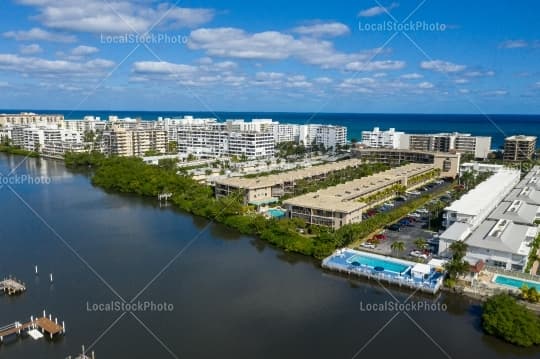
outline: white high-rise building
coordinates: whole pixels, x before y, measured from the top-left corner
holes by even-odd
[[[374,127],[373,131],[362,131],[362,137],[361,142],[364,146],[374,148],[388,148],[395,149],[406,148],[401,143],[404,137],[405,133],[397,131],[393,127],[386,131],[381,131],[379,127]]]
[[[327,149],[335,149],[339,146],[343,146],[347,144],[347,128],[343,126],[326,125],[318,124],[310,124],[306,125],[299,125],[299,136],[298,143],[302,144],[307,147],[311,146],[313,144],[322,145]]]

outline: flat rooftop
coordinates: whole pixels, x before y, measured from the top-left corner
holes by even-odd
[[[534,141],[538,138],[535,136],[517,135],[515,135],[513,136],[508,137],[504,140],[509,141],[517,141],[515,140],[524,141]]]
[[[484,211],[486,207],[493,203],[500,194],[513,184],[520,176],[519,170],[504,170],[494,174],[486,180],[478,185],[449,206],[445,210],[474,216],[478,215]]]
[[[270,187],[287,182],[295,181],[320,175],[344,169],[348,167],[357,167],[363,163],[360,159],[350,159],[309,167],[294,170],[276,174],[251,178],[239,177],[234,177],[216,180],[216,185],[225,185],[237,188],[252,189]]]
[[[350,212],[366,207],[366,203],[356,200],[364,195],[380,189],[385,188],[400,181],[404,178],[408,178],[434,169],[433,164],[409,164],[407,165],[395,168],[370,176],[361,178],[314,192],[295,197],[284,201],[284,204],[301,207],[311,208],[329,211]]]
[[[469,246],[510,253],[522,255],[528,255],[530,248],[527,244],[526,239],[536,238],[538,231],[537,227],[518,224],[508,220],[486,220],[477,228],[465,242]]]
[[[451,158],[451,157],[455,158],[460,157],[460,154],[456,153],[439,152],[408,149],[403,149],[381,148],[361,148],[353,150],[362,153],[362,152],[366,153],[370,152],[387,153],[393,153],[416,154],[424,154],[432,155],[436,157],[446,157]]]

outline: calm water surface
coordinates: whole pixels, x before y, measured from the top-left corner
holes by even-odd
[[[539,358],[540,349],[528,350],[518,349],[482,334],[477,303],[456,296],[416,297],[412,300],[446,304],[447,312],[410,311],[408,316],[387,311],[367,312],[361,308],[391,300],[393,295],[403,302],[410,294],[392,288],[388,291],[376,283],[349,279],[320,270],[317,263],[300,256],[283,253],[254,238],[242,236],[224,227],[157,205],[154,201],[106,193],[92,186],[87,175],[70,172],[58,161],[28,159],[16,171],[17,175],[46,176],[52,179],[51,185],[16,184],[0,189],[1,216],[0,233],[0,276],[13,274],[27,282],[27,293],[17,297],[0,296],[0,326],[17,321],[23,321],[45,309],[66,321],[67,335],[56,340],[13,340],[0,346],[0,358],[64,358],[77,352],[82,344],[93,345],[98,359],[114,358],[388,358],[416,356],[420,358]],[[93,305],[119,300],[114,292],[128,301],[147,286],[137,301],[172,304],[175,310],[169,312],[138,312],[134,315],[117,312],[99,312],[91,310]],[[23,159],[0,155],[0,172],[5,175]],[[40,276],[33,275],[34,265],[39,265]],[[54,284],[49,283],[48,273],[54,273]]]

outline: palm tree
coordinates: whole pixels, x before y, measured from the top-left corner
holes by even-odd
[[[457,240],[459,241],[454,241],[449,247],[453,254],[453,258],[456,259],[461,260],[465,255],[467,251],[468,245],[463,241],[461,241]]]
[[[402,241],[396,241],[391,244],[391,248],[393,252],[394,251],[399,254],[405,250],[405,243]]]
[[[422,238],[419,238],[415,240],[414,243],[417,249],[421,250],[425,249],[426,244],[427,244],[426,240]]]

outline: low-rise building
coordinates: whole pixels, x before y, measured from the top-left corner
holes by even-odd
[[[473,228],[477,227],[499,204],[513,189],[520,179],[520,171],[509,169],[494,174],[485,181],[481,183],[460,198],[445,209],[443,216],[445,228],[450,227],[453,223],[458,222],[468,223]]]
[[[336,229],[348,224],[362,222],[362,212],[395,196],[403,190],[415,188],[431,181],[438,176],[439,171],[429,164],[409,164],[404,166],[392,169],[370,176],[361,178],[331,187],[285,200],[282,204],[286,207],[289,218],[301,218],[309,224],[327,226]]]
[[[460,162],[460,154],[443,153],[439,152],[420,151],[399,149],[386,149],[364,148],[355,148],[352,152],[353,156],[357,157],[365,161],[385,163],[394,166],[399,166],[408,163],[419,163],[432,164],[441,171],[440,176],[446,178],[456,178],[459,172]]]
[[[481,260],[488,265],[499,267],[509,270],[522,271],[525,269],[529,253],[531,249],[531,242],[538,236],[538,227],[518,224],[506,219],[501,219],[497,221],[493,220],[486,220],[465,240],[468,247],[465,259],[472,265]]]
[[[483,173],[487,172],[496,173],[505,169],[506,169],[506,167],[502,165],[486,163],[478,162],[467,162],[469,163],[464,163],[460,165],[460,173],[470,172]]]
[[[298,181],[304,180],[310,182],[324,179],[331,173],[351,167],[357,167],[362,165],[362,161],[355,159],[324,164],[285,172],[282,173],[252,178],[235,177],[219,179],[215,183],[215,194],[217,198],[239,192],[243,193],[244,201],[245,204],[251,203],[256,204],[275,201],[279,198],[287,194],[293,194]]]

